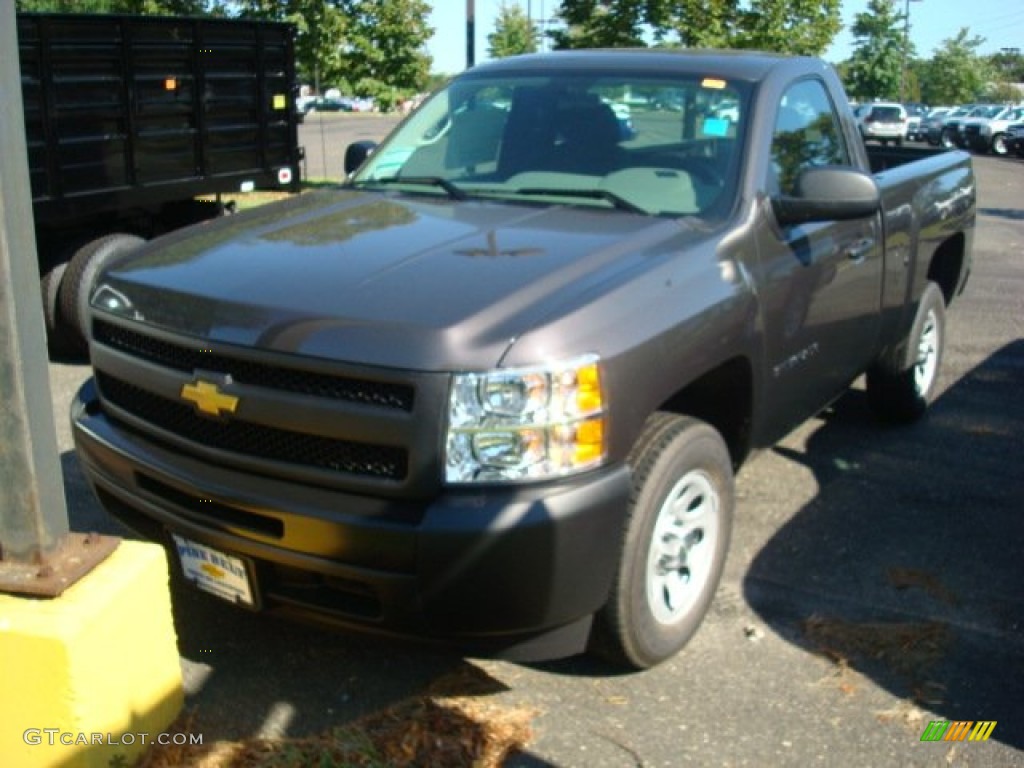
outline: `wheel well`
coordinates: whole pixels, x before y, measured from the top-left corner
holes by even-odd
[[[947,308],[952,301],[957,289],[964,261],[965,238],[961,232],[941,244],[933,255],[927,274],[928,279],[938,284],[943,294]]]
[[[708,423],[718,431],[728,446],[734,467],[738,467],[749,454],[753,395],[752,370],[749,361],[744,358],[733,358],[697,379],[675,394],[661,406],[659,410],[692,416]]]

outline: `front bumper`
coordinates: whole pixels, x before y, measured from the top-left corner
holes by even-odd
[[[617,565],[630,489],[629,470],[619,465],[550,484],[448,490],[421,502],[369,497],[259,476],[193,459],[139,434],[103,415],[92,379],[83,386],[72,403],[71,418],[76,449],[86,475],[99,499],[110,512],[143,534],[167,544],[172,532],[250,561],[258,603],[264,610],[353,629],[455,645],[469,652],[519,659],[553,658],[583,651],[593,615],[606,601]]]

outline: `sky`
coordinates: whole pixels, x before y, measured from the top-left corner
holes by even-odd
[[[972,36],[981,36],[987,41],[978,49],[981,54],[997,53],[1001,48],[1014,47],[1024,50],[1024,4],[1017,0],[914,0],[909,3],[910,35],[920,57],[929,58],[945,39],[956,37],[961,27],[968,27]],[[428,46],[434,61],[432,71],[451,74],[461,71],[466,65],[466,0],[435,0],[430,20],[435,33]],[[487,36],[494,30],[494,22],[502,0],[475,0],[475,59],[477,64],[487,59]],[[844,0],[842,11],[844,28],[825,55],[826,60],[837,62],[849,57],[853,40],[848,30],[856,15],[866,10],[868,0]],[[552,17],[559,0],[504,0],[530,10],[535,20]],[[905,10],[907,0],[897,0],[901,14]]]

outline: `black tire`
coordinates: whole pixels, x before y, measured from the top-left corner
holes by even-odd
[[[60,311],[70,330],[69,336],[73,344],[82,352],[87,351],[89,302],[96,277],[102,269],[116,259],[131,252],[144,243],[143,239],[131,234],[116,233],[104,236],[86,244],[76,251],[69,262],[59,293]]]
[[[897,147],[901,147],[903,144],[903,140],[902,138],[898,138],[894,140]]]
[[[57,359],[71,358],[80,350],[69,336],[70,332],[60,310],[59,297],[60,286],[67,268],[67,263],[63,262],[54,266],[42,276],[40,285],[45,327],[49,352],[51,357]]]
[[[940,138],[940,144],[947,149],[954,149],[957,145],[952,133],[949,129],[944,128],[941,133]]]
[[[691,639],[708,611],[723,570],[731,534],[734,503],[734,477],[729,452],[719,433],[703,421],[659,412],[650,418],[629,459],[633,475],[633,486],[618,569],[608,601],[597,616],[593,649],[613,662],[637,669],[649,668],[673,656]]]
[[[875,414],[884,421],[892,423],[908,423],[916,420],[922,416],[936,393],[943,354],[945,335],[945,299],[937,284],[929,282],[920,300],[907,342],[908,352],[914,355],[909,361],[904,357],[899,364],[889,361],[877,362],[867,373],[867,393],[870,406]]]
[[[1002,133],[997,133],[992,139],[990,147],[991,151],[996,155],[1002,157],[1006,156],[1009,151],[1006,141],[1006,134]]]

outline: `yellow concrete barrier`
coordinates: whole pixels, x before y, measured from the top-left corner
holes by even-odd
[[[56,599],[37,599],[0,594],[0,764],[6,768],[131,766],[151,742],[175,737],[165,731],[181,711],[183,700],[182,679],[171,610],[165,551],[157,545],[124,540],[111,556]]]

